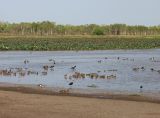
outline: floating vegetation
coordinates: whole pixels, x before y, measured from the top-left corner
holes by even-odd
[[[93,36],[87,37],[88,36],[84,37],[60,37],[51,38],[43,37],[0,37],[0,50],[34,50],[32,51],[38,50],[36,51],[45,50],[77,50],[97,50],[116,49],[142,49],[155,48],[159,48],[160,46],[160,38],[159,36],[155,37],[151,37],[149,38],[144,36],[138,37],[117,37],[119,36],[111,37],[107,36],[103,37],[99,36],[100,37],[91,37]],[[51,61],[53,61],[53,59],[48,59]],[[119,58],[120,57],[116,58],[119,59]]]

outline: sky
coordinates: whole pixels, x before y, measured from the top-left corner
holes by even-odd
[[[74,25],[87,24],[105,24],[124,23],[130,25],[160,25],[160,0],[0,0],[0,21],[15,22],[28,22],[45,21],[47,20],[56,22],[58,24],[70,24]]]

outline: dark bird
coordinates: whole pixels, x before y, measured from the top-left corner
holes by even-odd
[[[98,63],[101,63],[102,61],[103,60],[99,60]]]
[[[44,70],[48,70],[49,66],[48,68],[48,65],[47,65],[43,66],[43,68]]]
[[[50,62],[53,62],[53,64],[57,64],[56,63],[54,59],[49,59]]]
[[[73,82],[71,82],[67,85],[73,85]]]
[[[74,66],[70,68],[73,70],[75,70],[76,66]]]
[[[53,63],[56,64],[56,62],[57,61],[53,60]]]
[[[143,86],[141,84],[140,88],[140,92],[142,92]]]
[[[24,64],[30,63],[29,62],[29,60],[24,60]]]
[[[143,70],[145,70],[145,68],[143,67],[140,68]]]
[[[54,65],[53,65],[51,66],[50,67],[50,68],[54,68]]]

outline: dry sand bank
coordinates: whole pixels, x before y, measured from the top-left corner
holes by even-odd
[[[14,92],[4,91],[0,91],[0,118],[159,118],[160,116],[160,104],[141,102],[132,101],[112,100],[106,99],[86,98],[79,97],[63,96],[55,96],[45,95],[33,94],[29,94]]]

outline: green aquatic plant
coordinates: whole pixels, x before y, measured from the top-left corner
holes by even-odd
[[[0,50],[24,50],[43,51],[48,51],[67,50],[77,50],[75,51],[82,50],[99,50],[118,49],[145,49],[156,48],[160,48],[160,36],[146,37],[117,37],[119,36],[113,37],[105,36],[107,37],[100,36],[96,37],[92,36],[94,37],[0,37]]]

